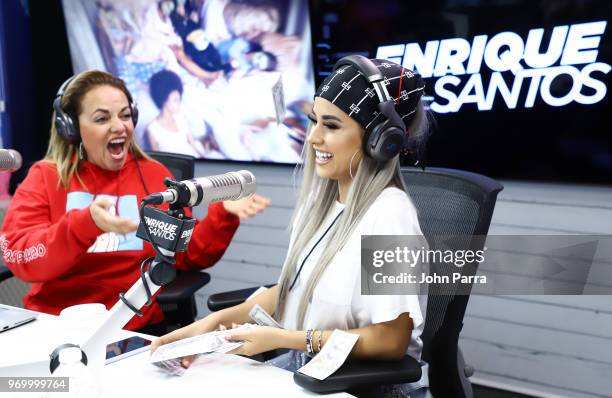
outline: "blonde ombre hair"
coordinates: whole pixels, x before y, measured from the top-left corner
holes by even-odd
[[[303,296],[299,298],[297,314],[297,329],[304,329],[305,316],[315,289],[324,272],[335,256],[344,246],[368,209],[385,188],[392,186],[407,191],[401,174],[399,156],[396,156],[382,165],[366,154],[361,161],[354,176],[346,198],[344,211],[330,232],[333,237],[324,249],[305,284]],[[338,199],[338,181],[319,177],[315,170],[315,151],[310,144],[305,144],[303,152],[304,163],[296,168],[296,174],[302,174],[301,188],[291,222],[295,238],[283,266],[278,286],[277,306],[273,316],[280,321],[284,320],[287,299],[291,282],[297,272],[298,260]],[[419,101],[414,119],[408,129],[409,136],[421,141],[425,141],[431,121],[421,101]]]
[[[123,80],[103,71],[95,70],[89,70],[76,75],[64,90],[60,104],[62,111],[71,117],[78,130],[78,117],[82,111],[82,100],[90,90],[100,86],[109,86],[114,87],[124,92],[127,99],[132,98]],[[72,178],[76,177],[83,188],[87,189],[77,171],[82,161],[78,156],[79,144],[71,144],[64,140],[57,132],[54,121],[56,116],[55,110],[52,115],[49,145],[44,160],[55,165],[59,176],[59,182],[66,190]],[[150,159],[142,149],[132,140],[129,149],[137,159]],[[82,158],[88,158],[85,151]]]

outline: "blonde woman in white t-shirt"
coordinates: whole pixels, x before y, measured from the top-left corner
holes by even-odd
[[[334,72],[327,77],[316,92],[313,109],[309,117],[312,121],[304,151],[303,180],[292,223],[292,232],[289,250],[277,285],[239,305],[216,312],[193,324],[163,336],[152,344],[152,349],[169,342],[221,328],[230,328],[235,324],[251,322],[248,312],[257,303],[275,317],[284,328],[263,327],[231,333],[229,338],[246,342],[233,353],[249,356],[279,348],[291,351],[269,362],[293,371],[306,363],[311,355],[324,346],[335,328],[360,335],[350,355],[355,358],[386,360],[397,360],[408,354],[420,359],[422,344],[420,337],[423,327],[427,296],[407,295],[361,296],[360,269],[360,235],[422,235],[415,208],[406,193],[397,155],[407,134],[415,142],[424,137],[427,129],[427,118],[420,100],[424,87],[420,76],[392,62],[354,56],[338,62]],[[382,386],[380,396],[427,396],[426,383],[408,385]],[[183,366],[188,366],[194,358],[183,358]]]

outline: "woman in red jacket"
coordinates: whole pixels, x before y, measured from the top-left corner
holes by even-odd
[[[65,307],[81,303],[100,302],[109,308],[117,301],[119,292],[125,292],[139,277],[140,263],[155,252],[150,244],[136,237],[139,204],[142,198],[150,193],[166,190],[162,180],[173,175],[161,164],[148,157],[134,141],[133,132],[137,117],[137,110],[123,81],[105,72],[86,71],[67,81],[60,89],[53,104],[54,110],[49,147],[45,158],[33,165],[14,197],[6,214],[0,238],[0,246],[5,261],[15,276],[33,284],[24,299],[24,307],[57,315]],[[270,203],[266,198],[255,196],[240,201],[216,203],[209,206],[207,217],[197,223],[188,250],[176,255],[177,267],[183,269],[195,266],[211,267],[223,255],[235,232],[241,218],[252,216],[263,210]],[[163,322],[163,315],[155,303],[142,309],[145,316],[132,318],[126,327],[133,330]]]

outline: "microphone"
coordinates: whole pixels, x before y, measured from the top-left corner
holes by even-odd
[[[13,172],[18,170],[22,165],[22,158],[20,154],[16,150],[10,149],[0,149],[0,171],[8,171]]]
[[[202,177],[178,182],[167,179],[164,183],[169,187],[167,191],[152,194],[144,198],[142,201],[148,204],[158,204],[167,203],[174,204],[178,206],[187,206],[191,207],[199,205],[201,203],[209,203],[227,200],[237,200],[255,193],[256,183],[255,177],[250,171],[244,170],[234,172],[229,172],[224,174],[206,177]]]

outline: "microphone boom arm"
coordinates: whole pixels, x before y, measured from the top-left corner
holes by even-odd
[[[151,243],[156,252],[155,257],[144,260],[141,266],[141,276],[130,288],[126,293],[121,293],[120,298],[108,312],[93,332],[82,341],[81,350],[90,358],[103,358],[105,354],[106,344],[111,336],[126,325],[134,315],[142,316],[141,307],[151,304],[152,298],[160,288],[173,281],[176,275],[176,271],[174,267],[176,251],[186,251],[196,222],[193,218],[185,216],[181,206],[171,205],[171,209],[166,212],[155,208],[147,207],[147,201],[143,199],[140,209],[140,223],[137,236]],[[50,368],[52,374],[54,369]],[[148,263],[149,267],[145,270]]]

